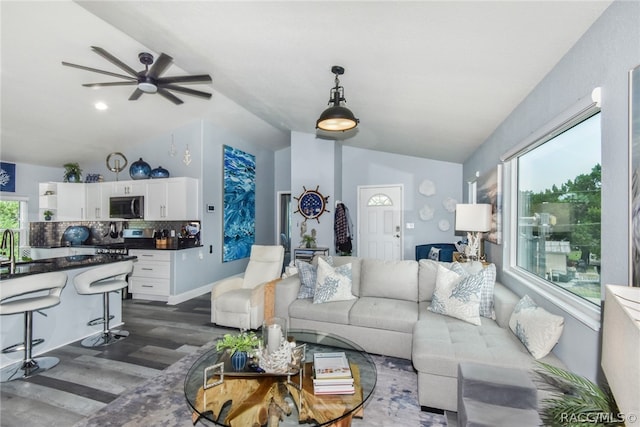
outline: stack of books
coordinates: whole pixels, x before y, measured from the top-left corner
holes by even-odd
[[[314,376],[313,380],[314,390],[314,394],[355,394],[354,381],[348,360],[344,352],[328,352],[326,353],[314,353]]]

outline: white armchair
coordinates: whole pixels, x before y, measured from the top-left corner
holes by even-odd
[[[247,329],[256,329],[261,326],[264,319],[264,287],[266,283],[279,278],[282,272],[284,256],[284,248],[280,245],[268,246],[252,245],[250,260],[243,275],[235,276],[216,282],[213,286],[211,294],[212,305],[211,310],[211,321],[217,325]]]

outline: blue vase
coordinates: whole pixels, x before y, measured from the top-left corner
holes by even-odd
[[[161,166],[159,166],[151,171],[150,176],[152,179],[161,178],[168,178],[170,175],[169,171]]]
[[[141,158],[139,160],[132,163],[130,167],[129,171],[131,178],[135,180],[142,179],[148,179],[151,173],[151,169],[150,165]]]
[[[240,371],[244,370],[245,365],[247,361],[247,353],[243,351],[237,351],[231,356],[231,360],[232,366],[235,371]]]

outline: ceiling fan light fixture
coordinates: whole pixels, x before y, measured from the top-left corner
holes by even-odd
[[[349,109],[341,104],[347,100],[344,97],[344,88],[340,85],[338,76],[344,74],[344,68],[340,66],[333,66],[331,70],[335,77],[335,85],[330,92],[329,108],[325,109],[316,122],[316,129],[320,129],[325,131],[334,132],[338,131],[343,132],[354,128],[358,125],[359,121]]]
[[[156,85],[152,83],[147,81],[142,81],[144,82],[139,82],[137,88],[146,93],[156,93],[158,89]]]

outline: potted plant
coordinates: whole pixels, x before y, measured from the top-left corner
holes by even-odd
[[[537,362],[538,367],[535,372],[549,385],[553,396],[542,400],[542,406],[540,410],[540,415],[545,426],[553,426],[586,425],[592,422],[586,420],[608,420],[608,422],[596,424],[600,426],[614,426],[623,425],[623,417],[619,412],[617,405],[610,389],[601,387],[585,378],[560,368],[541,362]]]
[[[304,234],[306,235],[303,235],[303,239],[304,247],[308,248],[312,248],[315,244],[315,238],[312,236],[308,234]]]
[[[254,332],[242,331],[237,335],[225,334],[216,344],[216,351],[228,350],[230,354],[233,368],[238,371],[243,369],[247,360],[247,352],[251,351],[259,346],[259,340],[257,336]]]
[[[63,165],[65,169],[64,176],[64,182],[81,182],[81,175],[82,171],[79,165],[79,163],[75,162],[71,162]]]
[[[51,217],[55,214],[50,210],[46,210],[43,212],[44,218],[47,221],[49,221],[53,218]]]

